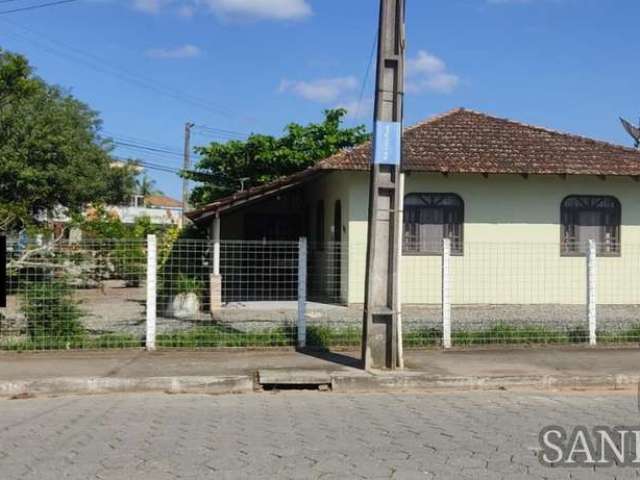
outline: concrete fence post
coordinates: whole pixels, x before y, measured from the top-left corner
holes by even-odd
[[[307,240],[304,236],[299,239],[298,250],[298,307],[297,330],[297,344],[299,348],[304,348],[306,345],[306,323],[307,269]]]
[[[441,280],[442,288],[442,315],[443,337],[443,347],[448,350],[452,345],[451,334],[451,315],[450,292],[450,266],[451,242],[449,238],[444,238],[443,241],[442,266],[442,276]]]
[[[156,316],[157,294],[157,239],[155,235],[147,235],[147,264],[146,287],[146,349],[153,352],[156,348]]]
[[[597,341],[596,335],[597,321],[597,248],[595,240],[588,240],[587,265],[587,316],[589,331],[589,342],[591,346],[596,345]]]
[[[213,266],[212,273],[210,273],[210,308],[211,312],[220,309],[222,306],[222,277],[220,273],[221,243],[220,245],[220,217],[216,216],[213,222],[211,235],[213,242]]]

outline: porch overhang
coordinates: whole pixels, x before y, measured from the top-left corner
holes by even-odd
[[[220,199],[199,209],[193,210],[186,213],[187,217],[196,224],[204,223],[223,214],[278,195],[320,177],[328,172],[328,170],[322,170],[311,166],[310,168],[276,180],[266,184],[248,189]]]

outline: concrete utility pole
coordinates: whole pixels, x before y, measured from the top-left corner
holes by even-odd
[[[185,123],[184,136],[184,150],[183,171],[186,172],[191,170],[191,148],[190,144],[191,134],[191,128],[195,126],[195,124],[190,122]],[[183,176],[182,198],[183,208],[182,222],[183,226],[186,225],[187,219],[186,215],[189,205],[189,198],[190,194],[189,187],[189,179]]]
[[[378,45],[377,81],[375,106],[374,148],[371,164],[368,235],[364,317],[363,322],[363,347],[362,356],[365,369],[378,368],[394,369],[403,366],[401,332],[401,305],[399,295],[399,266],[401,255],[401,239],[403,192],[403,176],[401,172],[405,36],[405,0],[381,0]]]

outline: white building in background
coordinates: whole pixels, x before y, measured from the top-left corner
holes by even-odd
[[[139,219],[146,217],[155,225],[168,227],[172,226],[183,227],[183,212],[182,203],[172,198],[161,195],[134,195],[127,205],[106,205],[106,211],[112,216],[117,216],[123,224],[132,225]],[[43,212],[36,216],[37,220],[43,223],[48,222],[53,229],[54,237],[62,234],[71,221],[68,211],[65,207],[59,206],[51,212]],[[70,239],[77,241],[83,237],[79,228],[71,228],[66,233]],[[84,213],[85,217],[90,217],[95,210],[90,207]]]
[[[116,213],[122,222],[126,224],[133,224],[138,219],[144,217],[148,217],[154,225],[175,226],[182,227],[183,206],[181,202],[172,198],[161,195],[150,195],[146,196],[138,195],[133,196],[129,205],[108,207],[108,211]]]

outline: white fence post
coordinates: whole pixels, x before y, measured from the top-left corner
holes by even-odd
[[[306,301],[307,269],[307,239],[304,237],[300,237],[298,248],[298,307],[297,330],[298,334],[297,343],[299,348],[306,348]]]
[[[156,348],[156,325],[157,283],[157,239],[155,235],[147,235],[147,267],[146,290],[146,349],[153,352]]]
[[[444,238],[443,241],[442,266],[442,277],[441,281],[442,285],[442,314],[443,336],[443,347],[448,350],[452,345],[451,336],[451,315],[450,292],[450,265],[451,243],[450,238]]]
[[[593,239],[588,241],[587,266],[587,317],[589,329],[589,342],[591,346],[596,345],[597,341],[596,335],[597,317],[597,252],[596,243]]]
[[[220,275],[220,218],[217,214],[213,222],[213,232],[212,236],[214,244],[213,257],[213,275]]]

